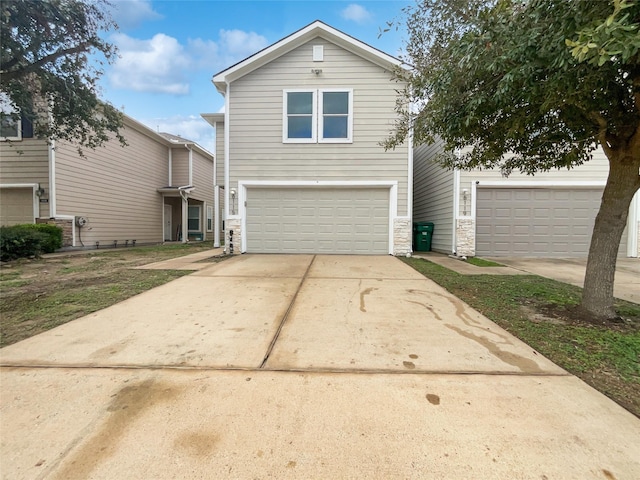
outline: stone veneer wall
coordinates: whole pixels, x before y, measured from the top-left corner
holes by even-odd
[[[396,256],[404,256],[412,252],[412,223],[410,219],[394,219],[393,224],[393,239],[394,243],[393,254]]]
[[[225,251],[230,254],[229,249],[230,242],[229,231],[233,229],[233,254],[241,254],[241,242],[242,238],[241,221],[240,219],[227,219],[225,222]]]
[[[42,218],[37,218],[35,223],[42,224],[46,224],[55,225],[61,228],[63,232],[62,237],[62,247],[66,247],[73,246],[73,220],[69,219]]]
[[[475,220],[470,218],[461,218],[456,220],[456,252],[457,256],[475,256]]]

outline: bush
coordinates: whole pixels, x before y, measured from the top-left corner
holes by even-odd
[[[48,237],[47,241],[43,244],[42,253],[52,253],[56,250],[62,247],[63,237],[63,229],[57,226],[50,224],[26,224],[25,227],[40,232],[45,233]]]
[[[0,227],[0,260],[5,261],[13,260],[19,258],[37,257],[44,253],[49,253],[54,251],[62,246],[62,229],[54,225],[42,224],[26,224],[24,225],[4,226]]]

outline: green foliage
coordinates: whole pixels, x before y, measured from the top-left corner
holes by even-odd
[[[4,226],[0,227],[0,260],[5,261],[14,260],[20,258],[38,257],[43,253],[49,253],[54,251],[62,246],[62,229],[54,225],[40,224],[24,224],[26,225]]]
[[[469,257],[466,261],[470,264],[481,267],[499,267],[504,265],[488,260],[477,257]]]
[[[63,232],[61,228],[55,225],[47,224],[26,224],[22,227],[44,233],[48,236],[42,247],[42,253],[51,253],[62,247],[63,236]]]
[[[640,86],[638,21],[640,17],[640,2],[615,1],[618,11],[608,2],[600,0],[532,0],[525,2],[510,0],[424,0],[405,10],[408,35],[406,61],[413,70],[398,73],[409,84],[398,106],[400,117],[394,135],[383,144],[389,149],[401,143],[412,127],[415,144],[430,143],[440,137],[445,143],[445,154],[438,159],[445,166],[465,169],[499,167],[506,174],[515,171],[531,174],[556,168],[570,168],[588,161],[597,145],[601,144],[608,155],[617,148],[628,149],[640,123],[634,92],[634,81]],[[577,47],[610,54],[605,63],[582,61],[573,55],[568,42]],[[634,160],[640,164],[640,154]]]
[[[81,147],[96,148],[109,139],[114,133],[123,145],[125,140],[118,132],[122,125],[122,116],[114,107],[99,100],[96,93],[103,63],[95,54],[100,53],[108,63],[116,57],[115,47],[100,38],[101,32],[117,28],[107,13],[107,2],[86,0],[14,0],[2,2],[0,9],[0,89],[8,98],[13,108],[34,123],[34,134],[40,138],[52,139],[62,139],[78,143]]]

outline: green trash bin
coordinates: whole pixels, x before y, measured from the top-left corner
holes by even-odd
[[[434,223],[430,222],[414,222],[413,226],[414,244],[414,251],[423,252],[431,251],[432,238],[434,230]]]

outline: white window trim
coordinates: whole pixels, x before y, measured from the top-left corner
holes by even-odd
[[[283,143],[317,143],[317,89],[285,89],[283,92],[283,138],[282,136]],[[312,93],[312,111],[311,115],[312,119],[312,138],[288,138],[288,93]]]
[[[12,108],[8,95],[4,93],[0,93],[0,110],[5,114],[17,114],[16,136],[0,136],[0,141],[22,141],[22,117],[20,113],[20,110]]]
[[[207,232],[211,232],[213,231],[214,219],[214,207],[210,205],[206,205],[206,214],[207,212],[206,221],[206,230]],[[211,228],[209,225],[209,221],[211,221]]]
[[[17,135],[15,136],[0,136],[0,141],[21,141],[22,139],[22,119],[21,117],[17,119],[17,129],[16,127]]]
[[[331,88],[327,89],[319,89],[320,94],[318,97],[318,121],[319,128],[318,143],[352,143],[353,121],[353,89],[349,88]],[[324,138],[323,105],[323,96],[325,92],[337,92],[348,93],[348,110],[347,121],[348,119],[347,128],[347,138]]]
[[[190,208],[198,208],[199,213],[198,214],[199,226],[200,228],[196,230],[190,229],[188,227],[188,232],[201,233],[203,232],[202,226],[202,205],[196,204],[198,205],[188,205],[187,208],[187,226],[188,226],[190,218],[188,214],[189,207]]]
[[[397,215],[398,197],[398,181],[349,181],[323,181],[313,180],[309,181],[289,180],[278,181],[268,180],[238,180],[239,215],[235,218],[241,220],[241,230],[246,233],[247,229],[246,221],[247,215],[246,200],[248,196],[247,190],[252,187],[267,188],[321,188],[326,187],[363,188],[389,188],[389,254],[393,256],[394,248],[394,221],[397,219],[403,219],[408,217],[402,217]],[[240,247],[242,253],[247,252],[247,235],[242,235]]]
[[[354,115],[353,106],[353,88],[329,88],[325,89],[283,89],[283,132],[282,139],[283,143],[317,143],[332,144],[353,143],[353,119]],[[323,94],[326,92],[347,92],[349,98],[348,111],[347,138],[324,138],[323,125]],[[313,97],[312,102],[312,138],[288,138],[288,114],[287,110],[288,102],[288,93],[312,93]]]

